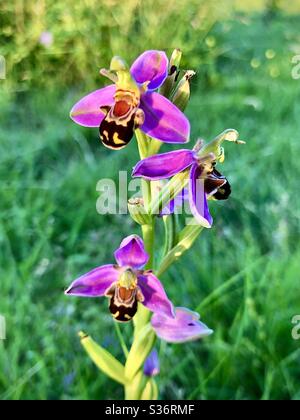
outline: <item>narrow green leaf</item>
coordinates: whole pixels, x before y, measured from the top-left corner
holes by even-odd
[[[131,381],[143,366],[146,359],[150,353],[154,345],[156,339],[156,335],[150,323],[143,328],[135,338],[131,349],[129,353],[125,367],[125,376]]]
[[[179,235],[179,241],[175,247],[169,252],[163,260],[156,275],[160,276],[168,269],[170,265],[179,259],[194,243],[204,228],[199,225],[187,225],[182,231]]]
[[[82,345],[88,354],[91,359],[96,365],[99,369],[109,377],[122,385],[126,385],[127,381],[126,382],[125,371],[124,366],[106,350],[99,345],[90,337],[82,332],[80,332],[79,335]]]
[[[138,336],[140,332],[144,327],[146,325],[150,322],[151,316],[152,315],[150,311],[143,305],[140,302],[138,305],[138,311],[136,315],[133,319],[134,327],[134,338]]]

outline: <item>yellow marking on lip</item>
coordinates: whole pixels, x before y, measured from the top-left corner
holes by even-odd
[[[118,318],[120,314],[119,310],[118,312],[117,312],[114,314],[113,315],[114,318]]]
[[[129,320],[130,320],[133,318],[127,314],[125,314],[124,317]]]
[[[123,140],[119,138],[119,135],[116,131],[113,136],[113,140],[114,144],[119,145],[120,145],[127,143]]]

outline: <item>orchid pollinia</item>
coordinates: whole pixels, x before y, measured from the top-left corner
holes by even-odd
[[[74,281],[66,291],[66,295],[94,298],[106,297],[125,358],[124,364],[84,333],[79,334],[83,346],[96,365],[108,376],[124,386],[126,399],[158,399],[158,388],[154,377],[159,374],[159,355],[155,348],[157,338],[170,343],[185,343],[211,335],[213,331],[200,321],[199,314],[182,307],[176,307],[169,298],[159,277],[186,251],[191,247],[203,229],[212,227],[213,222],[207,202],[228,199],[231,193],[229,181],[216,168],[224,159],[223,141],[240,142],[236,130],[226,130],[209,143],[198,142],[193,150],[183,149],[165,153],[157,154],[162,143],[188,143],[190,133],[190,123],[183,113],[190,97],[190,80],[195,73],[189,69],[180,77],[181,50],[175,50],[169,60],[164,52],[152,50],[141,54],[129,69],[121,58],[113,57],[109,70],[101,70],[101,74],[109,78],[114,83],[84,97],[71,109],[71,118],[80,125],[98,128],[102,145],[115,150],[123,149],[136,134],[141,160],[134,168],[132,176],[142,178],[142,196],[129,201],[128,206],[131,216],[141,227],[143,238],[135,234],[124,239],[114,254],[116,264],[101,265]],[[189,202],[193,221],[180,230],[173,224],[172,236],[168,227],[168,221],[173,218],[177,203],[185,200]],[[155,253],[159,244],[155,243],[155,225],[162,218],[165,225],[166,246],[158,264]],[[132,322],[134,330],[130,351],[127,346],[118,323]],[[154,185],[158,182],[164,182],[158,194],[154,195]]]

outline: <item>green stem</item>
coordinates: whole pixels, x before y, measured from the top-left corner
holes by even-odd
[[[149,256],[149,260],[147,264],[146,269],[152,269],[154,265],[154,218],[151,225],[142,225],[142,231],[145,248]],[[137,313],[134,319],[134,328],[135,326],[134,336],[137,337],[139,333],[143,328],[150,320],[151,314],[149,310],[141,304],[139,304],[139,308]]]
[[[151,314],[149,310],[139,303],[138,311],[134,319],[134,336],[132,346],[127,357],[125,370],[128,383],[125,386],[125,399],[141,399],[144,391],[146,392],[147,381],[143,371],[143,367],[146,359],[154,347],[155,341],[155,335],[150,323]],[[187,170],[174,176],[170,182],[162,189],[158,197],[152,197],[151,182],[142,179],[142,190],[144,206],[149,215],[151,222],[142,226],[142,232],[145,248],[149,255],[149,259],[146,269],[154,269],[154,263],[155,222],[155,218],[170,200],[173,198],[185,187],[189,180],[189,171]],[[174,219],[170,216],[168,220],[165,217],[166,237],[166,253],[157,274],[160,275],[164,273],[168,267],[182,255],[186,250],[190,248],[203,229],[203,227],[196,225],[189,225],[183,229],[178,238],[178,242],[176,246]],[[139,130],[136,130],[136,136],[141,160],[147,158],[158,145],[154,145],[151,151],[151,139]]]
[[[149,333],[149,337],[145,337],[146,341],[145,344],[147,351],[143,354],[141,362],[141,367],[135,376],[125,387],[125,399],[141,399],[142,394],[147,384],[148,380],[145,376],[142,371],[143,366],[146,359],[150,353],[154,345],[153,335]],[[138,312],[134,318],[134,337],[132,346],[127,359],[129,369],[132,368],[131,356],[135,360],[133,352],[135,351],[137,344],[141,338],[141,335],[144,329],[149,323],[151,315],[150,311],[145,307],[143,305],[139,304]],[[142,226],[142,232],[145,248],[149,256],[149,260],[145,269],[153,269],[154,263],[154,252],[155,230],[155,217],[151,217],[151,223]],[[141,160],[144,159],[151,153],[151,149],[150,145],[152,140],[139,130],[135,131]],[[152,196],[151,189],[151,182],[142,179],[142,191],[144,206],[147,212],[150,213],[150,205]],[[150,346],[148,350],[147,344]]]
[[[153,269],[154,265],[154,241],[155,239],[154,234],[154,218],[151,225],[143,225],[142,227],[142,231],[145,248],[149,255],[149,260],[147,264],[146,269]]]

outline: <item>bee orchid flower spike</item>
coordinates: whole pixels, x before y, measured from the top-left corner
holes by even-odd
[[[141,228],[143,239],[136,235],[126,237],[115,252],[115,264],[102,265],[74,280],[64,294],[73,296],[95,298],[106,297],[123,353],[121,361],[86,334],[80,333],[81,343],[95,365],[106,375],[123,386],[125,398],[129,400],[158,399],[159,392],[155,377],[161,372],[158,354],[154,349],[158,339],[171,343],[186,343],[209,336],[214,332],[200,321],[199,314],[183,307],[174,306],[159,279],[167,269],[189,250],[204,228],[211,228],[213,221],[209,209],[209,200],[225,200],[231,195],[231,188],[227,178],[220,173],[216,166],[225,159],[223,144],[224,140],[240,144],[236,130],[226,130],[209,143],[198,142],[193,150],[184,149],[158,154],[161,142],[179,144],[189,142],[190,124],[183,112],[190,98],[191,89],[190,80],[194,75],[194,71],[187,71],[179,78],[181,73],[180,64],[182,52],[176,48],[169,61],[164,51],[152,50],[143,52],[129,68],[120,57],[112,58],[109,70],[102,69],[100,73],[112,81],[110,85],[89,94],[79,101],[71,111],[71,118],[79,125],[98,128],[102,144],[110,149],[119,150],[127,146],[135,134],[137,140],[140,158],[133,171],[133,177],[141,177],[141,193],[128,200],[128,209],[131,217]],[[187,203],[193,216],[185,222],[173,215],[182,202]],[[128,323],[133,320],[132,324],[125,327],[126,337],[119,323]],[[155,228],[162,220],[164,224],[164,241],[162,237],[163,229]],[[165,357],[163,345],[159,354],[160,358]],[[183,275],[178,277],[181,283],[186,281]]]
[[[165,97],[155,91],[163,84],[168,75],[169,60],[163,51],[151,50],[143,53],[135,60],[129,70],[123,60],[118,57],[112,59],[110,70],[102,70],[101,73],[111,79],[115,83],[95,91],[81,99],[72,109],[70,116],[78,124],[88,127],[98,127],[100,132],[100,138],[104,146],[116,150],[124,148],[131,140],[135,130],[139,128],[147,135],[166,143],[185,143],[189,140],[190,128],[189,121],[179,109]]]

